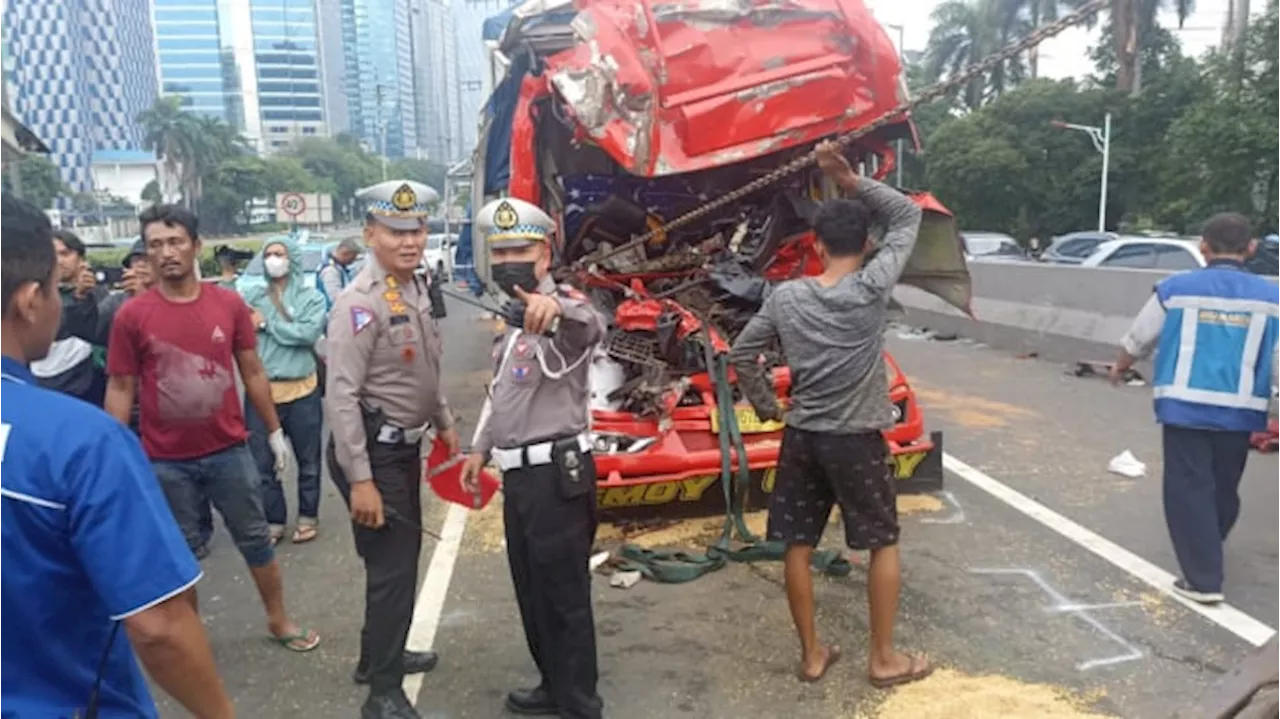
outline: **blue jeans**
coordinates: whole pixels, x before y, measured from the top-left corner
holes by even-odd
[[[315,521],[318,517],[321,487],[321,469],[323,408],[320,394],[317,389],[310,394],[292,402],[276,405],[276,410],[281,426],[292,445],[297,459],[298,471],[298,518]],[[249,444],[260,475],[263,504],[268,524],[283,525],[287,523],[287,505],[281,478],[276,476],[274,456],[270,448],[265,424],[250,403],[246,402],[245,413],[246,426],[250,433]]]
[[[263,510],[257,469],[247,445],[241,443],[206,456],[185,460],[155,460],[153,466],[174,517],[189,547],[194,551],[205,541],[201,538],[200,513],[203,498],[207,497],[217,509],[240,552],[249,566],[255,568],[270,564],[274,558],[269,529]]]

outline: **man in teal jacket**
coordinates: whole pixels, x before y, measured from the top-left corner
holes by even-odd
[[[268,376],[273,400],[284,432],[293,444],[298,466],[298,525],[292,539],[296,544],[309,541],[316,536],[320,495],[322,406],[314,347],[327,323],[325,298],[304,280],[300,248],[292,236],[270,239],[262,249],[265,285],[253,284],[243,289],[243,297],[253,312],[252,318],[257,330],[258,351]],[[275,542],[283,537],[287,520],[287,507],[281,480],[276,474],[265,425],[250,404],[246,403],[245,418],[250,434],[250,445],[261,475],[264,509]]]

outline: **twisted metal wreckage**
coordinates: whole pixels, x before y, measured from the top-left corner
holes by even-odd
[[[818,203],[836,191],[814,168],[814,144],[833,137],[860,169],[881,180],[895,167],[894,141],[918,142],[909,111],[946,94],[1098,11],[1107,0],[1095,0],[950,79],[908,100],[896,49],[860,0],[580,0],[573,5],[555,0],[530,0],[486,24],[498,64],[506,71],[488,103],[476,166],[473,207],[485,197],[506,194],[541,205],[560,223],[554,246],[558,279],[580,286],[613,322],[609,338],[593,359],[592,382],[599,506],[606,521],[726,514],[724,533],[705,558],[676,558],[627,546],[622,553],[651,578],[681,582],[731,560],[777,556],[781,549],[757,541],[742,521],[743,510],[763,506],[777,461],[781,424],[761,421],[744,401],[726,361],[727,348],[762,302],[772,283],[821,271],[809,220]],[[901,279],[969,313],[970,284],[953,215],[928,192],[907,192],[925,211],[917,246]],[[928,491],[942,486],[941,433],[926,435],[920,409],[904,374],[885,353],[897,423],[886,433],[903,491]],[[786,398],[790,378],[779,349],[767,357],[778,397]],[[834,554],[817,559],[830,573],[848,572],[849,564]],[[489,274],[482,242],[474,256],[479,276]],[[735,551],[729,545],[734,533],[749,546]]]

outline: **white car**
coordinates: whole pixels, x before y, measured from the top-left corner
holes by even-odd
[[[1132,236],[1122,236],[1116,239],[1101,243],[1079,266],[1084,267],[1099,267],[1149,269],[1176,271],[1197,269],[1206,266],[1206,261],[1199,249],[1199,242],[1193,239]]]
[[[456,234],[429,234],[424,252],[424,265],[438,277],[447,282],[451,279],[454,262],[453,255],[458,239]]]
[[[972,231],[961,233],[964,250],[967,259],[981,258],[986,259],[1026,259],[1025,252],[1014,238],[1006,234],[995,232]]]

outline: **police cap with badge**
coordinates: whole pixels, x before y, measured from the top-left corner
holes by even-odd
[[[407,180],[390,180],[357,190],[355,197],[365,203],[366,221],[375,221],[395,231],[411,232],[425,229],[432,207],[440,197],[433,188],[418,182]],[[448,316],[438,279],[432,280],[429,269],[420,269],[418,274],[424,275],[433,318],[440,319]],[[384,296],[397,305],[401,299],[393,277],[386,280],[390,287]]]
[[[390,180],[357,190],[355,197],[365,203],[366,216],[367,220],[375,220],[391,229],[399,231],[412,231],[425,227],[433,205],[438,201],[439,195],[434,189],[422,183],[408,180]]]
[[[540,243],[548,243],[556,228],[555,220],[535,204],[516,198],[501,198],[488,203],[477,212],[476,223],[489,250],[516,249]],[[504,319],[512,326],[522,327],[526,304],[515,298],[514,287],[518,286],[529,292],[537,290],[533,262],[506,262],[489,264],[493,281],[512,299],[503,306]],[[558,317],[546,334],[552,336],[559,327]]]

